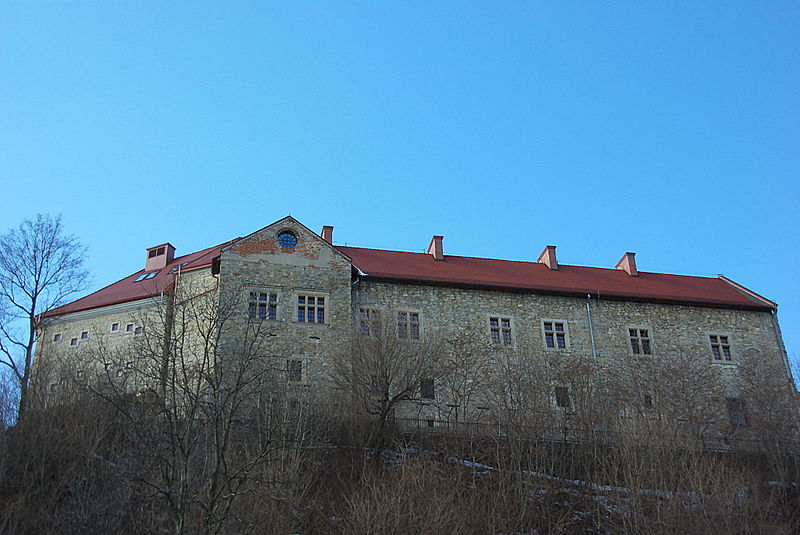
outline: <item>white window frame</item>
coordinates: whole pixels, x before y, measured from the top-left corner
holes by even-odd
[[[135,323],[129,323],[126,323],[124,332],[127,334],[134,334],[136,328]]]
[[[121,323],[119,322],[113,322],[110,324],[109,331],[111,333],[116,333],[114,334],[121,332]],[[114,327],[116,324],[117,328],[115,330]]]
[[[568,321],[564,319],[546,318],[540,319],[540,329],[542,338],[543,346],[546,351],[560,351],[569,350],[571,347]],[[559,347],[557,334],[559,333],[556,328],[556,324],[563,324],[564,343],[564,347]],[[547,342],[547,333],[553,333],[553,339],[554,347],[548,347]],[[545,326],[548,322],[553,326],[551,331],[546,330]]]
[[[55,333],[52,341],[55,343],[61,342],[63,339],[63,334],[61,333]]]

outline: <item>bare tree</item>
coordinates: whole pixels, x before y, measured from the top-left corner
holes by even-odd
[[[736,369],[738,385],[742,398],[731,408],[740,412],[733,414],[731,431],[740,431],[739,435],[752,439],[781,477],[785,477],[783,470],[783,460],[785,455],[796,453],[798,426],[798,412],[794,402],[795,389],[792,378],[786,371],[779,355],[762,352],[754,348],[748,348],[744,352]],[[731,436],[734,440],[741,437]]]
[[[376,419],[376,428],[372,438],[375,443],[383,444],[387,436],[387,423],[394,410],[404,401],[417,396],[423,382],[434,383],[447,374],[449,362],[445,345],[437,333],[430,332],[420,340],[406,339],[399,337],[392,324],[372,323],[366,330],[363,322],[355,327],[348,341],[341,350],[331,357],[331,377],[334,387],[347,394],[370,415]]]
[[[463,331],[449,336],[446,342],[448,373],[442,377],[441,382],[451,409],[454,423],[464,423],[471,417],[477,419],[477,409],[476,404],[485,399],[485,392],[489,384],[494,365],[495,349],[480,334],[468,331]]]
[[[301,424],[277,415],[279,407],[263,403],[264,398],[278,399],[281,382],[286,386],[284,372],[268,354],[262,320],[248,321],[245,304],[240,301],[241,292],[221,293],[212,281],[187,277],[181,280],[178,289],[155,302],[139,319],[144,330],[131,347],[97,347],[94,381],[87,386],[109,401],[129,424],[140,448],[143,470],[129,476],[151,490],[166,504],[176,534],[200,532],[211,534],[227,531],[231,509],[243,495],[266,489],[270,483],[253,474],[264,474],[263,465],[287,449],[288,426]]]
[[[625,433],[634,432],[641,434],[644,441],[685,448],[702,448],[715,424],[719,422],[721,405],[724,395],[724,387],[719,367],[711,363],[704,357],[681,351],[676,351],[659,359],[648,358],[622,359],[615,363],[612,392],[617,401],[627,409],[621,431]]]
[[[19,383],[19,402],[17,415],[19,420],[23,419],[28,406],[29,388],[33,370],[34,353],[40,326],[45,314],[64,303],[69,296],[88,288],[88,275],[83,266],[86,249],[75,237],[64,235],[61,218],[38,214],[35,220],[24,220],[18,229],[13,229],[0,237],[0,331],[0,362],[10,368]]]

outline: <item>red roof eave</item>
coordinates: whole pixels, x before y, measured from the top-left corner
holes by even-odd
[[[569,290],[561,288],[542,286],[519,286],[461,281],[454,280],[446,281],[427,279],[402,277],[391,274],[373,273],[361,275],[364,278],[379,281],[429,285],[433,286],[456,287],[493,290],[504,290],[514,292],[540,293],[552,295],[575,296],[584,297],[588,296],[606,299],[673,304],[682,304],[698,306],[767,311],[775,308],[767,305],[739,303],[709,299],[695,299],[615,293],[605,293],[592,290]]]

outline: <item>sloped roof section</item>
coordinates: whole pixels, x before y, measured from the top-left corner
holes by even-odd
[[[180,266],[182,271],[189,271],[210,266],[213,258],[220,255],[222,249],[240,239],[240,237],[222,244],[179,257],[175,258],[163,268],[152,278],[135,282],[139,277],[146,273],[144,269],[82,298],[52,310],[46,315],[50,317],[60,315],[159,296],[164,291],[172,286],[174,279],[174,272],[170,273],[171,269]]]
[[[546,265],[539,263],[444,255],[444,261],[437,261],[429,254],[352,247],[336,246],[337,250],[351,259],[354,266],[367,278],[441,285],[501,289],[529,292],[625,299],[759,310],[771,310],[777,307],[775,303],[724,277],[716,278],[653,273],[640,271],[638,277],[632,277],[622,270],[558,264],[559,270],[550,270]],[[49,312],[48,317],[155,297],[172,286],[175,274],[171,270],[181,265],[184,272],[210,266],[213,258],[219,256],[224,249],[242,239],[237,238],[222,244],[176,258],[152,278],[135,282],[146,270],[141,270],[96,292]]]
[[[718,278],[687,276],[644,272],[640,271],[637,277],[632,277],[622,270],[558,264],[560,269],[555,271],[540,263],[444,255],[444,261],[436,261],[428,254],[350,247],[339,247],[368,278],[436,284],[505,289],[546,293],[613,298],[764,310],[776,308],[776,304],[734,283]]]

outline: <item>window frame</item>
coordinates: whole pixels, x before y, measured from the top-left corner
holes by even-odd
[[[146,272],[138,276],[133,282],[135,283],[142,282],[148,280],[150,280],[154,278],[160,273],[161,269],[157,269],[159,270],[149,271],[151,272]]]
[[[293,323],[297,323],[307,325],[326,325],[330,323],[330,313],[331,309],[330,302],[330,292],[314,290],[310,289],[306,290],[296,288],[293,292]],[[307,319],[308,305],[308,297],[315,297],[315,319],[318,318],[318,314],[319,308],[316,300],[320,298],[324,298],[323,307],[323,322],[316,321],[312,322],[299,320],[299,311],[301,305],[299,301],[301,296],[306,300],[302,307],[305,308],[304,315]]]
[[[286,359],[287,367],[287,382],[294,384],[303,384],[303,368],[304,368],[302,359]]]
[[[493,313],[486,315],[486,324],[488,340],[492,347],[513,348],[516,346],[516,324],[514,316],[507,313]],[[507,344],[503,335],[507,328],[509,336],[509,341]],[[498,323],[497,328],[492,325],[492,319],[497,319]],[[496,342],[493,336],[494,331],[498,333],[498,338]],[[508,328],[503,326],[503,320],[508,320]]]
[[[432,378],[425,378],[420,380],[420,399],[435,400],[436,398],[436,393],[435,380]]]
[[[267,287],[262,287],[258,288],[249,288],[246,292],[246,312],[249,321],[277,321],[280,319],[281,293],[277,288]],[[259,313],[259,304],[263,302],[259,299],[261,295],[266,295],[267,299],[264,303],[266,316],[262,318]],[[255,315],[251,315],[251,303],[256,303]],[[274,318],[271,318],[270,311],[274,308]],[[256,301],[252,299],[254,293],[257,297]],[[276,301],[271,301],[274,295]]]
[[[721,331],[717,331],[713,332],[707,332],[705,338],[708,350],[711,352],[710,358],[712,363],[723,365],[735,365],[736,361],[733,348],[734,344],[730,333]],[[715,358],[714,345],[718,346],[720,359]],[[727,347],[729,358],[725,359],[724,350]],[[722,343],[722,338],[726,339],[727,343]],[[713,342],[712,338],[716,338],[717,342]]]
[[[377,337],[382,335],[387,311],[376,306],[369,305],[358,307],[357,319],[358,323],[358,331],[361,336],[370,337]]]
[[[395,334],[398,339],[412,341],[416,341],[421,340],[423,331],[422,326],[422,311],[415,309],[405,309],[397,309],[393,311]],[[411,335],[412,327],[415,323],[411,321],[412,314],[417,317],[416,325],[417,327],[417,336],[415,337]],[[401,324],[404,324],[406,329],[406,336],[400,336],[400,330]],[[400,314],[406,314],[406,319],[401,323],[400,318]]]
[[[134,334],[135,328],[135,323],[129,322],[125,324],[125,329],[124,333],[129,334]]]
[[[728,423],[730,427],[739,428],[749,427],[749,421],[747,415],[746,401],[740,397],[726,397],[725,402],[726,410],[728,414]]]
[[[654,356],[653,330],[651,327],[644,325],[629,325],[625,330],[626,339],[628,344],[628,349],[630,355],[637,356],[645,356],[650,357]],[[641,339],[642,341],[641,331],[646,331],[649,336],[645,337],[649,345],[650,353],[645,353],[642,349]],[[633,339],[635,338],[640,350],[638,353],[633,349]],[[630,330],[635,330],[637,334],[635,337],[631,335]]]
[[[553,394],[556,408],[563,409],[568,411],[572,409],[572,397],[569,386],[565,385],[555,385],[554,388]],[[566,403],[562,404],[564,400],[563,396],[565,396],[566,396]],[[562,397],[558,394],[563,393]]]
[[[569,332],[569,326],[568,321],[564,319],[542,318],[540,321],[540,331],[542,339],[543,347],[545,351],[562,351],[571,349],[571,344]],[[563,324],[564,343],[564,347],[558,347],[558,339],[557,335],[556,324]],[[547,342],[547,334],[552,332],[554,345],[553,347],[548,347]],[[553,325],[552,330],[548,331],[545,326],[548,322]]]
[[[299,233],[294,230],[290,228],[281,228],[275,235],[275,240],[278,245],[283,251],[290,250],[294,249],[299,244],[300,240]],[[285,245],[281,242],[281,238],[285,235],[288,235],[292,237],[294,241],[292,245]]]
[[[52,341],[54,343],[58,343],[62,341],[63,339],[63,333],[54,333],[54,335]]]
[[[109,327],[109,332],[113,334],[116,334],[121,332],[121,322],[116,321],[118,322],[112,322]],[[114,328],[116,325],[116,329]]]

